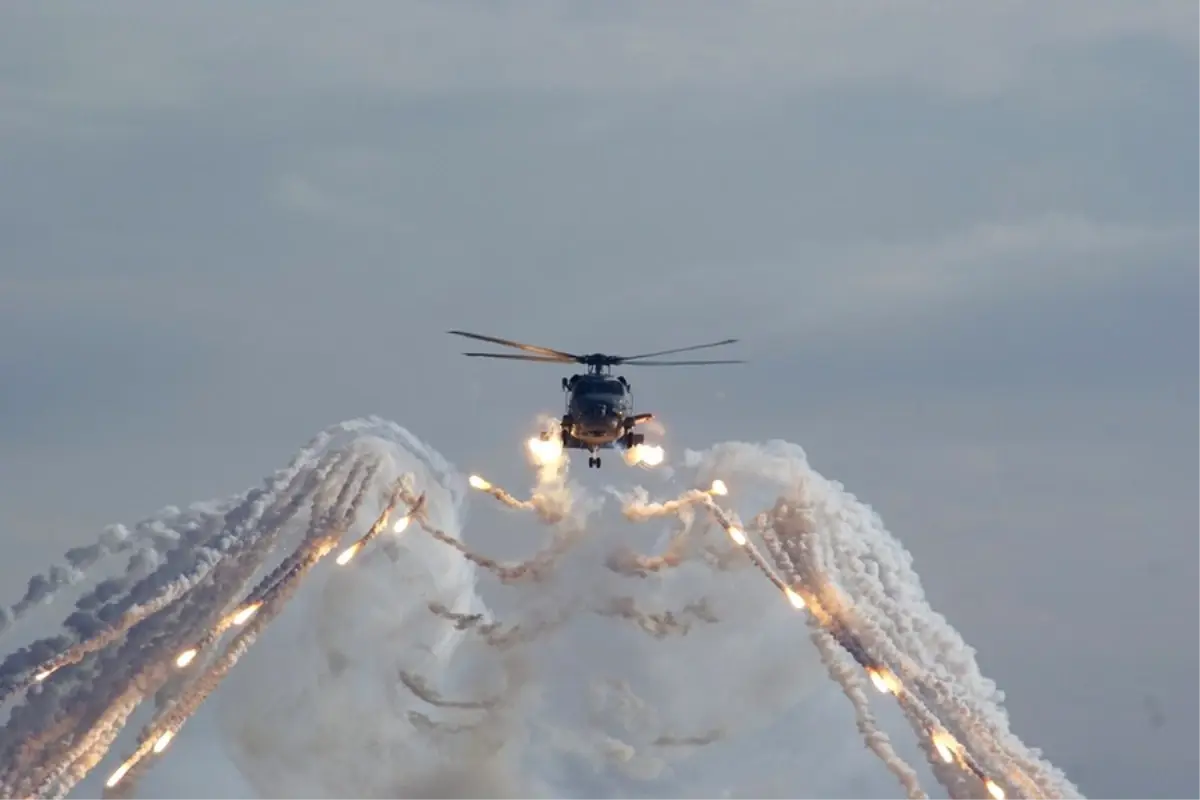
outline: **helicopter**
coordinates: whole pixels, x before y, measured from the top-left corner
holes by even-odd
[[[468,357],[491,358],[547,363],[573,363],[585,365],[588,371],[562,378],[562,389],[567,395],[560,428],[561,446],[565,449],[587,450],[589,454],[588,468],[599,468],[601,464],[600,450],[618,447],[630,452],[644,444],[645,435],[634,431],[635,426],[654,420],[654,413],[634,413],[631,384],[622,376],[612,374],[612,367],[621,365],[640,366],[665,366],[746,363],[742,360],[646,360],[659,356],[732,344],[739,340],[732,339],[629,356],[610,355],[601,353],[582,355],[459,330],[450,330],[451,334],[510,347],[525,351],[521,354],[474,352],[463,352]],[[541,432],[539,439],[544,442],[552,441],[553,433]]]

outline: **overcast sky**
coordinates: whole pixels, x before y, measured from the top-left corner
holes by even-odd
[[[462,467],[518,479],[517,451],[538,411],[560,409],[559,369],[463,359],[447,328],[465,328],[570,350],[643,351],[736,335],[748,366],[628,371],[640,407],[660,413],[674,451],[727,439],[787,439],[804,445],[815,467],[872,505],[913,554],[932,601],[978,650],[982,668],[1006,690],[1014,728],[1093,796],[1194,796],[1197,791],[1197,443],[1198,17],[1195,2],[817,3],[712,1],[654,5],[629,2],[269,4],[7,4],[0,13],[0,515],[6,604],[29,572],[107,523],[249,487],[326,424],[372,412],[399,421]]]

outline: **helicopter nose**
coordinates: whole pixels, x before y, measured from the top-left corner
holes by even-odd
[[[619,427],[619,421],[613,416],[602,411],[591,415],[584,420],[584,424],[587,429],[597,435],[603,435],[615,430]]]

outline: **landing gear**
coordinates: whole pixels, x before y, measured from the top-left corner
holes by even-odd
[[[589,456],[588,460],[588,464],[589,468],[600,468],[601,464],[601,458],[598,456]]]

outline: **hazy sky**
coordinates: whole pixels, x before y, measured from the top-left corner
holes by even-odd
[[[815,467],[873,505],[914,556],[932,601],[978,650],[982,668],[1006,690],[1014,728],[1093,796],[1194,796],[1197,791],[1197,483],[1198,12],[1194,2],[818,3],[696,2],[651,5],[628,2],[268,4],[5,4],[0,15],[0,397],[0,572],[8,604],[29,572],[104,524],[249,487],[326,424],[372,412],[401,422],[456,463],[501,478],[519,476],[517,451],[538,410],[559,410],[559,369],[464,360],[446,328],[467,328],[566,349],[630,352],[736,336],[748,366],[627,371],[641,407],[661,414],[672,450],[728,439],[787,439],[804,445]]]

